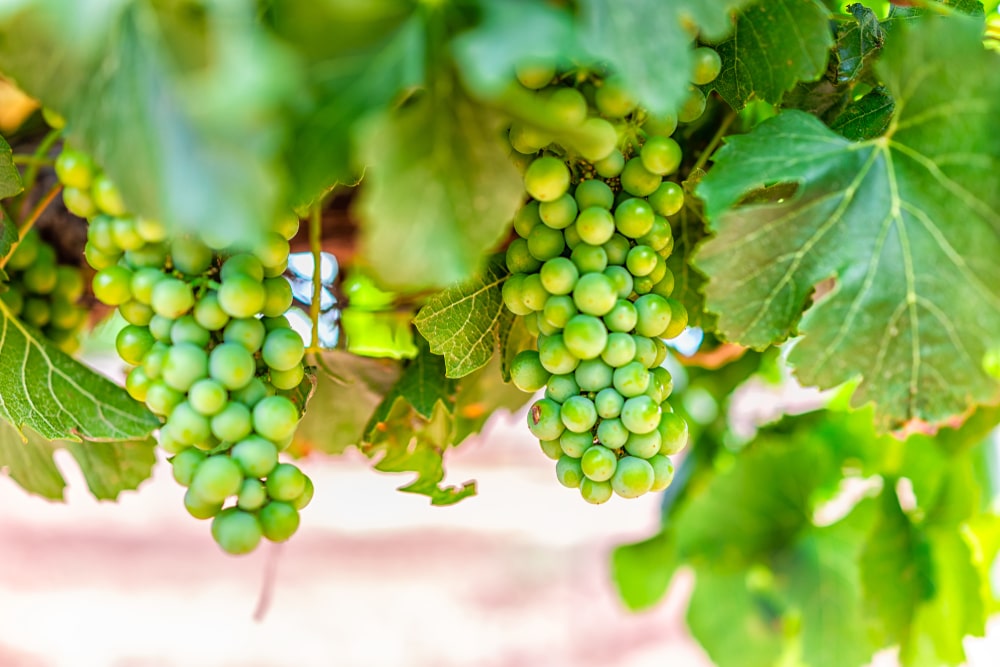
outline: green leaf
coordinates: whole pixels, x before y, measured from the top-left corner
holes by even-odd
[[[825,72],[833,40],[829,26],[829,11],[815,0],[768,0],[757,2],[741,11],[730,38],[716,46],[724,67],[712,85],[733,108],[741,109],[754,97],[776,104],[799,81],[810,81],[818,78]]]
[[[16,195],[23,191],[23,187],[19,171],[13,161],[13,151],[5,139],[0,136],[0,199],[5,199]],[[5,256],[8,249],[0,245],[0,257]]]
[[[861,79],[884,44],[886,34],[874,11],[859,3],[855,3],[846,7],[852,17],[838,20],[835,25],[836,40],[834,54],[836,65],[836,81],[840,84],[848,83]]]
[[[495,256],[478,276],[458,286],[447,289],[430,298],[414,319],[414,323],[422,336],[429,342],[431,351],[444,356],[447,377],[455,378],[464,376],[487,364],[499,345],[500,325],[509,321],[501,294],[502,284],[508,274],[502,259]]]
[[[393,113],[383,115],[366,127],[359,150],[368,165],[357,209],[360,217],[363,257],[382,284],[399,290],[418,291],[422,289],[447,287],[470,279],[482,266],[483,256],[499,243],[524,196],[521,176],[507,156],[496,123],[497,119],[456,92],[445,98],[442,92],[431,90]],[[406,248],[406,253],[392,252],[391,248]]]
[[[0,258],[6,257],[17,243],[19,237],[16,225],[11,221],[5,218],[2,212],[0,212]],[[9,278],[1,268],[0,271],[0,280],[6,281]]]
[[[616,0],[580,0],[582,42],[596,58],[607,61],[613,70],[633,92],[641,105],[654,113],[674,112],[686,97],[693,68],[692,50],[687,25],[700,28],[702,37],[709,40],[720,39],[731,29],[730,11],[747,4],[747,0],[675,0],[666,4],[660,0],[633,0],[626,9]]]
[[[515,386],[504,379],[501,370],[501,360],[496,355],[487,365],[462,378],[458,383],[458,391],[455,402],[451,437],[451,442],[455,445],[461,444],[467,437],[481,432],[486,423],[493,415],[502,410],[513,414],[532,399],[532,395],[521,391]]]
[[[805,113],[789,111],[759,125],[751,134],[731,138],[698,188],[717,236],[701,247],[695,262],[709,277],[706,296],[708,310],[719,313],[719,329],[728,339],[759,348],[802,333],[789,357],[801,382],[829,388],[860,376],[854,404],[875,403],[879,427],[886,430],[918,419],[937,424],[977,403],[996,401],[999,386],[980,367],[987,343],[1000,328],[1000,270],[994,260],[1000,253],[1000,193],[991,182],[1000,167],[1000,143],[992,140],[1000,110],[1000,78],[990,75],[997,58],[981,48],[978,26],[961,18],[927,20],[910,28],[906,38],[893,38],[877,68],[896,101],[896,114],[885,136],[863,143],[848,142]],[[775,182],[799,183],[795,195],[777,203],[732,208],[743,194]],[[837,286],[814,303],[797,326],[814,286],[833,275]]]
[[[668,529],[646,540],[616,547],[612,553],[611,563],[612,579],[620,596],[630,610],[636,611],[648,608],[659,602],[665,594],[678,566],[673,536]]]
[[[704,311],[704,290],[705,276],[695,269],[690,260],[697,245],[703,241],[708,234],[705,225],[701,202],[692,192],[698,178],[703,177],[704,173],[692,174],[684,185],[686,198],[684,207],[671,222],[674,241],[673,251],[666,261],[666,265],[673,275],[675,281],[672,297],[680,301],[688,312],[688,326],[699,327],[709,330],[715,330],[714,317]]]
[[[830,127],[848,139],[855,141],[862,141],[869,140],[884,134],[888,128],[895,109],[895,103],[893,99],[884,89],[878,88],[867,93],[847,106],[837,117]]]
[[[38,336],[13,317],[4,303],[0,302],[0,397],[0,416],[19,430],[26,424],[47,439],[125,440],[146,437],[160,422],[142,404],[135,401],[120,387],[71,358],[46,339]]]
[[[156,460],[154,439],[101,442],[48,441],[29,429],[20,434],[10,425],[0,422],[0,464],[12,479],[29,492],[53,500],[63,500],[66,482],[53,461],[54,451],[66,448],[78,462],[92,495],[101,500],[116,500],[121,491],[135,489],[150,476]]]
[[[295,434],[296,446],[304,451],[317,450],[330,454],[340,454],[349,447],[361,444],[370,418],[385,396],[398,381],[401,366],[396,362],[359,356],[336,350],[322,352],[315,393]]]
[[[401,399],[410,405],[418,415],[427,420],[431,419],[439,401],[448,413],[454,412],[456,385],[455,381],[446,377],[444,359],[440,356],[430,352],[424,339],[418,337],[419,354],[404,365],[398,380],[386,394],[382,401],[372,413],[365,430],[365,438],[372,437],[374,429],[387,419],[397,400]]]
[[[301,73],[291,54],[256,21],[253,0],[205,4],[204,12],[189,12],[184,4],[89,0],[25,0],[0,12],[0,63],[20,87],[66,117],[68,140],[93,154],[122,192],[129,209],[189,231],[211,229],[230,238],[249,238],[265,229],[285,210],[287,173],[283,165],[284,141],[289,130],[287,101],[297,96]]]

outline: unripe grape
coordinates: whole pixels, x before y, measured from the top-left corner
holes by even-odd
[[[518,353],[512,361],[510,371],[512,382],[521,390],[527,392],[536,392],[545,386],[551,375],[541,364],[538,352],[533,350],[525,350]]]
[[[273,500],[288,501],[294,501],[306,489],[306,477],[295,464],[281,463],[274,467],[267,477],[266,486],[269,495]]]
[[[265,484],[258,479],[249,478],[244,480],[237,496],[237,508],[250,512],[260,509],[268,500]]]
[[[602,504],[610,499],[613,493],[613,489],[610,482],[596,482],[588,478],[584,478],[581,483],[580,488],[581,495],[585,501],[591,504]]]
[[[675,470],[673,464],[670,459],[665,456],[657,454],[647,459],[653,469],[654,479],[649,491],[657,492],[665,490],[670,485],[673,480]]]
[[[240,467],[246,477],[265,478],[274,470],[278,463],[278,449],[271,441],[256,435],[252,435],[236,443],[231,451],[231,455]]]
[[[208,457],[196,467],[191,483],[190,490],[200,498],[209,503],[223,503],[225,499],[238,493],[243,479],[243,474],[235,461],[226,455],[218,454]]]
[[[629,436],[629,432],[618,418],[603,419],[598,426],[597,431],[597,437],[601,444],[612,449],[619,449],[624,446]]]
[[[679,145],[672,137],[654,136],[648,139],[640,151],[640,159],[642,164],[649,172],[660,176],[674,173],[679,168],[683,155]]]
[[[580,393],[580,388],[576,382],[574,374],[555,375],[551,376],[545,386],[546,388],[545,397],[560,404],[572,396]]]
[[[549,399],[542,399],[535,402],[528,411],[527,418],[529,431],[540,440],[550,440],[557,439],[565,429],[560,417],[561,407],[558,403]]]
[[[211,531],[214,539],[225,552],[234,555],[240,555],[252,552],[260,542],[262,535],[262,528],[257,518],[254,514],[235,508],[229,508],[221,512],[213,519]]]
[[[645,434],[657,429],[661,417],[659,405],[647,396],[641,395],[626,399],[622,409],[621,416],[622,422],[628,430],[634,433]]]
[[[580,459],[581,470],[586,477],[594,481],[600,482],[610,480],[614,474],[617,466],[617,458],[613,451],[606,447],[601,445],[594,445],[587,450]]]
[[[276,442],[283,441],[294,433],[299,419],[298,409],[292,401],[282,396],[270,396],[259,401],[253,408],[253,427],[255,431],[264,437]]]
[[[642,459],[632,456],[626,456],[618,461],[614,474],[610,480],[614,492],[625,498],[633,498],[638,497],[650,491],[656,478],[651,464]]]
[[[681,417],[675,413],[669,412],[663,412],[660,417],[660,421],[657,426],[657,430],[661,437],[661,444],[660,453],[667,455],[673,455],[682,451],[688,443],[688,427],[686,421]]]
[[[574,458],[580,458],[586,450],[593,445],[593,434],[588,431],[580,433],[567,430],[561,434],[558,442],[561,453]]]
[[[574,372],[574,376],[581,390],[588,392],[597,392],[607,387],[611,384],[613,375],[613,369],[607,364],[599,358],[595,358],[581,361]]]
[[[693,66],[691,82],[697,85],[706,85],[712,82],[719,76],[722,66],[722,62],[718,53],[713,49],[709,47],[699,47],[692,52],[693,62]]]
[[[580,463],[580,459],[573,458],[563,455],[558,460],[556,464],[556,475],[559,483],[568,488],[579,488],[584,478]]]
[[[541,202],[554,201],[567,192],[570,182],[570,172],[563,161],[553,156],[543,156],[533,161],[526,172],[524,179],[526,190],[533,198]]]
[[[183,486],[189,486],[193,480],[194,474],[197,468],[206,457],[204,453],[197,449],[193,448],[189,448],[180,452],[170,459],[174,479]]]
[[[259,513],[259,519],[264,537],[273,542],[282,542],[288,540],[298,529],[300,522],[299,513],[294,506],[286,502],[272,501],[263,507]]]

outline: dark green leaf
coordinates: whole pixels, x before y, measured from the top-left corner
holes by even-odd
[[[0,422],[0,465],[14,481],[31,493],[53,500],[62,500],[66,482],[52,459],[56,450],[67,449],[77,461],[92,494],[100,500],[115,500],[122,491],[135,489],[150,476],[155,460],[155,443],[152,439],[108,442],[48,441],[29,429],[20,434],[8,424]]]
[[[502,300],[501,287],[508,274],[502,260],[494,257],[480,275],[457,287],[447,289],[430,298],[414,319],[414,323],[421,334],[429,343],[431,351],[444,356],[448,377],[461,377],[485,365],[493,355],[498,346],[500,333],[499,325],[510,320]]]
[[[0,258],[4,258],[10,253],[11,249],[18,241],[18,231],[16,226],[12,221],[5,218],[2,212],[0,212]],[[0,275],[0,278],[6,280],[7,275]],[[0,268],[0,272],[4,271]]]
[[[731,28],[730,11],[746,4],[748,0],[677,0],[667,3],[657,0],[635,0],[624,7],[615,0],[580,0],[583,45],[597,58],[608,62],[645,108],[655,113],[674,112],[686,98],[693,66],[688,25],[700,28],[702,37],[711,40],[721,39]]]
[[[859,145],[836,135],[811,116],[791,110],[765,122],[748,135],[732,137],[699,189],[717,237],[700,247],[695,263],[711,278],[706,289],[707,308],[720,314],[719,326],[726,338],[759,348],[791,336],[815,285],[834,275],[838,285],[810,308],[801,324],[802,337],[789,356],[798,376],[805,384],[828,387],[862,376],[854,403],[875,402],[880,429],[892,428],[917,419],[936,424],[976,404],[996,400],[999,388],[980,366],[988,341],[1000,327],[1000,270],[994,260],[1000,253],[1000,194],[991,178],[1000,168],[1000,143],[992,140],[1000,110],[1000,78],[989,75],[996,58],[981,48],[978,26],[962,18],[926,20],[887,46],[878,69],[897,103],[896,114],[885,136]],[[782,202],[731,209],[743,194],[775,181],[799,183],[796,194]]]
[[[776,104],[780,102],[784,94],[798,82],[815,80],[825,72],[830,48],[833,42],[829,26],[829,11],[815,0],[765,0],[744,8],[740,13],[731,37],[716,46],[723,63],[723,68],[718,78],[712,85],[733,108],[741,109],[754,97]]]
[[[446,377],[444,360],[441,356],[431,353],[424,339],[418,338],[419,355],[405,364],[399,379],[386,394],[384,398],[372,414],[365,431],[365,438],[371,438],[376,427],[386,420],[398,399],[402,399],[412,407],[416,413],[426,420],[430,420],[439,401],[448,413],[452,413],[454,409],[456,385],[455,381]]]
[[[481,267],[484,255],[498,245],[524,196],[520,174],[508,158],[494,116],[459,95],[432,90],[395,112],[383,115],[368,125],[360,144],[361,153],[369,165],[357,209],[362,227],[362,252],[367,263],[385,286],[412,291],[451,286],[470,279]],[[394,248],[406,248],[406,253],[390,251]]]
[[[286,102],[298,95],[300,72],[295,60],[255,19],[254,1],[207,3],[204,12],[187,12],[164,3],[93,0],[28,0],[0,13],[0,63],[20,87],[66,117],[69,141],[91,152],[121,190],[131,210],[189,230],[211,229],[229,238],[248,238],[269,226],[285,208],[286,171],[281,158],[289,128]]]
[[[11,148],[4,138],[0,136],[0,199],[4,199],[15,196],[23,190],[20,173],[13,161],[13,153]],[[6,255],[6,249],[0,244],[0,258]]]
[[[888,128],[895,109],[895,103],[892,97],[883,89],[879,88],[871,91],[849,105],[837,117],[830,127],[848,139],[855,141],[863,141],[873,139],[883,134]]]
[[[859,3],[854,3],[847,8],[853,18],[840,21],[835,26],[836,46],[834,53],[836,60],[836,81],[841,84],[856,81],[867,71],[868,67],[885,42],[885,32],[880,23],[876,14],[869,8]]]
[[[611,562],[612,578],[619,594],[629,609],[636,611],[650,607],[658,603],[666,592],[678,565],[672,533],[666,530],[644,541],[619,546],[613,551]]]
[[[703,288],[706,278],[693,267],[690,261],[695,249],[707,236],[701,202],[691,191],[697,183],[690,180],[684,184],[686,192],[685,206],[671,222],[674,241],[673,252],[666,260],[667,267],[672,272],[675,282],[672,297],[679,300],[687,309],[689,326],[701,327],[708,330],[715,330],[715,316],[705,313]],[[704,176],[703,171],[697,177]]]

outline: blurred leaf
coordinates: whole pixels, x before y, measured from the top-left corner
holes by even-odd
[[[458,392],[455,403],[451,440],[454,445],[462,443],[467,437],[481,432],[487,421],[500,412],[514,413],[532,399],[532,395],[521,391],[511,383],[505,381],[500,370],[501,361],[495,355],[487,365],[462,378],[458,383]]]
[[[427,420],[431,419],[439,401],[448,414],[454,412],[456,381],[445,377],[445,365],[442,357],[430,352],[424,339],[418,338],[419,353],[415,358],[405,363],[398,380],[390,389],[372,414],[364,431],[366,439],[373,437],[373,430],[388,418],[394,407],[397,400],[403,400],[415,410],[416,414]]]
[[[731,11],[746,4],[748,0],[674,0],[667,4],[659,0],[635,0],[625,6],[615,0],[580,0],[582,44],[598,59],[605,61],[635,95],[640,104],[653,113],[658,114],[676,111],[688,93],[693,64],[690,27],[700,29],[702,37],[707,40],[720,40],[731,28]]]
[[[508,275],[502,258],[493,257],[483,271],[476,277],[458,286],[447,289],[431,297],[417,314],[414,323],[421,334],[429,343],[431,351],[445,357],[447,377],[461,377],[487,364],[499,345],[501,324],[510,321],[502,299],[502,284]]]
[[[5,199],[19,194],[23,189],[20,173],[13,161],[13,153],[11,148],[4,138],[0,136],[0,199]],[[0,257],[5,256],[9,247],[0,246]]]
[[[847,7],[850,17],[839,17],[835,23],[835,45],[834,54],[836,65],[836,81],[841,84],[856,81],[864,75],[884,44],[886,34],[875,13],[869,8],[860,3],[854,3]]]
[[[616,547],[612,553],[611,564],[612,579],[621,598],[630,610],[636,611],[648,608],[660,601],[665,594],[678,566],[673,536],[668,529],[646,540]]]
[[[99,500],[116,500],[122,491],[135,489],[150,476],[155,460],[155,443],[154,439],[107,442],[46,440],[30,429],[25,429],[23,437],[10,425],[0,422],[0,467],[5,468],[8,475],[28,492],[53,500],[64,500],[65,481],[52,457],[56,450],[67,449],[77,461],[92,494]]]
[[[895,110],[895,103],[892,97],[882,88],[878,88],[867,93],[863,96],[849,104],[830,126],[835,131],[852,141],[866,141],[882,135],[888,128]]]
[[[749,134],[730,138],[698,190],[718,236],[700,247],[695,263],[710,277],[706,290],[707,308],[720,314],[719,326],[726,338],[758,348],[802,333],[789,358],[803,384],[827,388],[861,376],[854,404],[875,403],[879,428],[888,429],[919,420],[935,424],[998,397],[998,385],[982,370],[981,361],[993,332],[1000,330],[1000,274],[993,259],[1000,254],[1000,191],[991,187],[990,175],[1000,169],[1000,143],[991,140],[1000,107],[1000,79],[986,74],[996,61],[980,44],[979,27],[962,18],[925,20],[888,45],[877,68],[896,100],[897,112],[885,137],[859,144],[845,140],[808,115],[790,110],[758,126]],[[779,203],[731,208],[743,194],[773,182],[798,182],[795,196]],[[815,285],[832,275],[838,286],[811,306],[798,326],[798,321]],[[748,276],[743,266],[763,267]],[[954,108],[954,99],[964,99],[960,109]],[[968,296],[955,299],[956,288]],[[942,113],[949,121],[935,122]]]
[[[486,254],[500,242],[524,196],[521,176],[507,156],[494,116],[451,89],[428,91],[393,113],[385,114],[367,125],[359,148],[368,166],[357,209],[360,218],[363,257],[383,285],[413,292],[423,289],[448,287],[470,279],[481,267]],[[406,248],[405,254],[386,251],[393,247]]]
[[[829,11],[815,0],[763,0],[744,8],[740,13],[731,36],[715,47],[723,61],[723,68],[718,78],[711,84],[734,109],[740,110],[754,97],[776,104],[799,81],[809,81],[817,79],[825,72],[833,40],[829,26]]]

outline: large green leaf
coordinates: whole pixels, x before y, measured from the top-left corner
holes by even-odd
[[[248,239],[271,223],[285,207],[286,171],[282,157],[289,126],[287,104],[299,94],[300,69],[296,61],[256,20],[253,0],[204,4],[204,11],[188,11],[188,4],[111,0],[26,0],[0,10],[0,60],[5,74],[14,78],[20,87],[66,117],[69,141],[91,152],[114,180],[132,210],[187,229],[211,229],[227,237]]]
[[[448,377],[461,377],[487,364],[499,345],[502,324],[511,325],[511,320],[502,301],[502,284],[508,274],[502,259],[494,257],[479,276],[458,286],[445,290],[430,298],[414,320],[416,327],[429,343],[431,351],[444,356]]]
[[[640,104],[656,114],[675,111],[686,97],[693,67],[689,27],[698,28],[705,39],[722,39],[731,27],[731,11],[746,4],[746,0],[635,0],[625,3],[615,0],[580,0],[583,45],[599,59],[605,60],[635,94]]]
[[[434,88],[393,113],[385,114],[367,126],[361,139],[360,151],[368,166],[357,209],[361,222],[362,255],[382,284],[404,291],[448,287],[469,279],[481,268],[485,254],[498,245],[524,196],[521,177],[504,150],[495,117],[451,89]]]
[[[646,540],[616,547],[612,554],[612,577],[618,591],[626,605],[633,611],[649,608],[658,602],[666,592],[678,566],[674,537],[668,529]]]
[[[1000,166],[1000,144],[992,139],[1000,109],[1000,77],[991,76],[999,60],[981,48],[978,26],[961,18],[924,20],[889,44],[877,69],[896,101],[896,114],[885,136],[857,144],[833,133],[810,115],[789,111],[761,124],[748,135],[731,138],[698,190],[717,236],[700,248],[695,264],[711,278],[706,289],[707,309],[719,313],[719,328],[728,339],[759,348],[802,333],[789,358],[803,383],[827,388],[861,376],[854,403],[875,402],[880,428],[892,428],[916,419],[937,424],[975,404],[996,400],[999,386],[980,367],[988,344],[1000,327],[1000,193],[992,181]],[[776,202],[733,208],[744,194],[776,181],[798,183],[795,195]],[[800,317],[815,286],[832,275],[838,280],[834,289],[816,300],[799,326]]]
[[[11,315],[6,305],[0,301],[0,416],[19,430],[26,424],[46,439],[126,440],[146,437],[160,422],[141,404],[135,401],[120,387],[68,356],[47,340],[26,327]]]
[[[104,500],[116,500],[121,491],[134,489],[150,476],[155,460],[155,441],[151,439],[101,442],[48,441],[29,429],[20,434],[10,425],[0,422],[0,465],[14,481],[31,493],[53,500],[62,500],[64,496],[65,480],[53,461],[53,453],[60,449],[67,449],[79,464],[89,489],[96,498]]]
[[[13,153],[11,148],[4,138],[0,136],[0,199],[5,199],[19,194],[23,189],[19,171],[13,161]],[[6,254],[6,250],[0,245],[0,258]]]
[[[776,104],[780,102],[784,94],[798,82],[818,79],[825,71],[833,38],[829,26],[829,11],[816,0],[762,0],[742,9],[731,37],[717,45],[717,50],[723,61],[723,68],[718,78],[712,85],[733,108],[741,109],[754,97]]]

